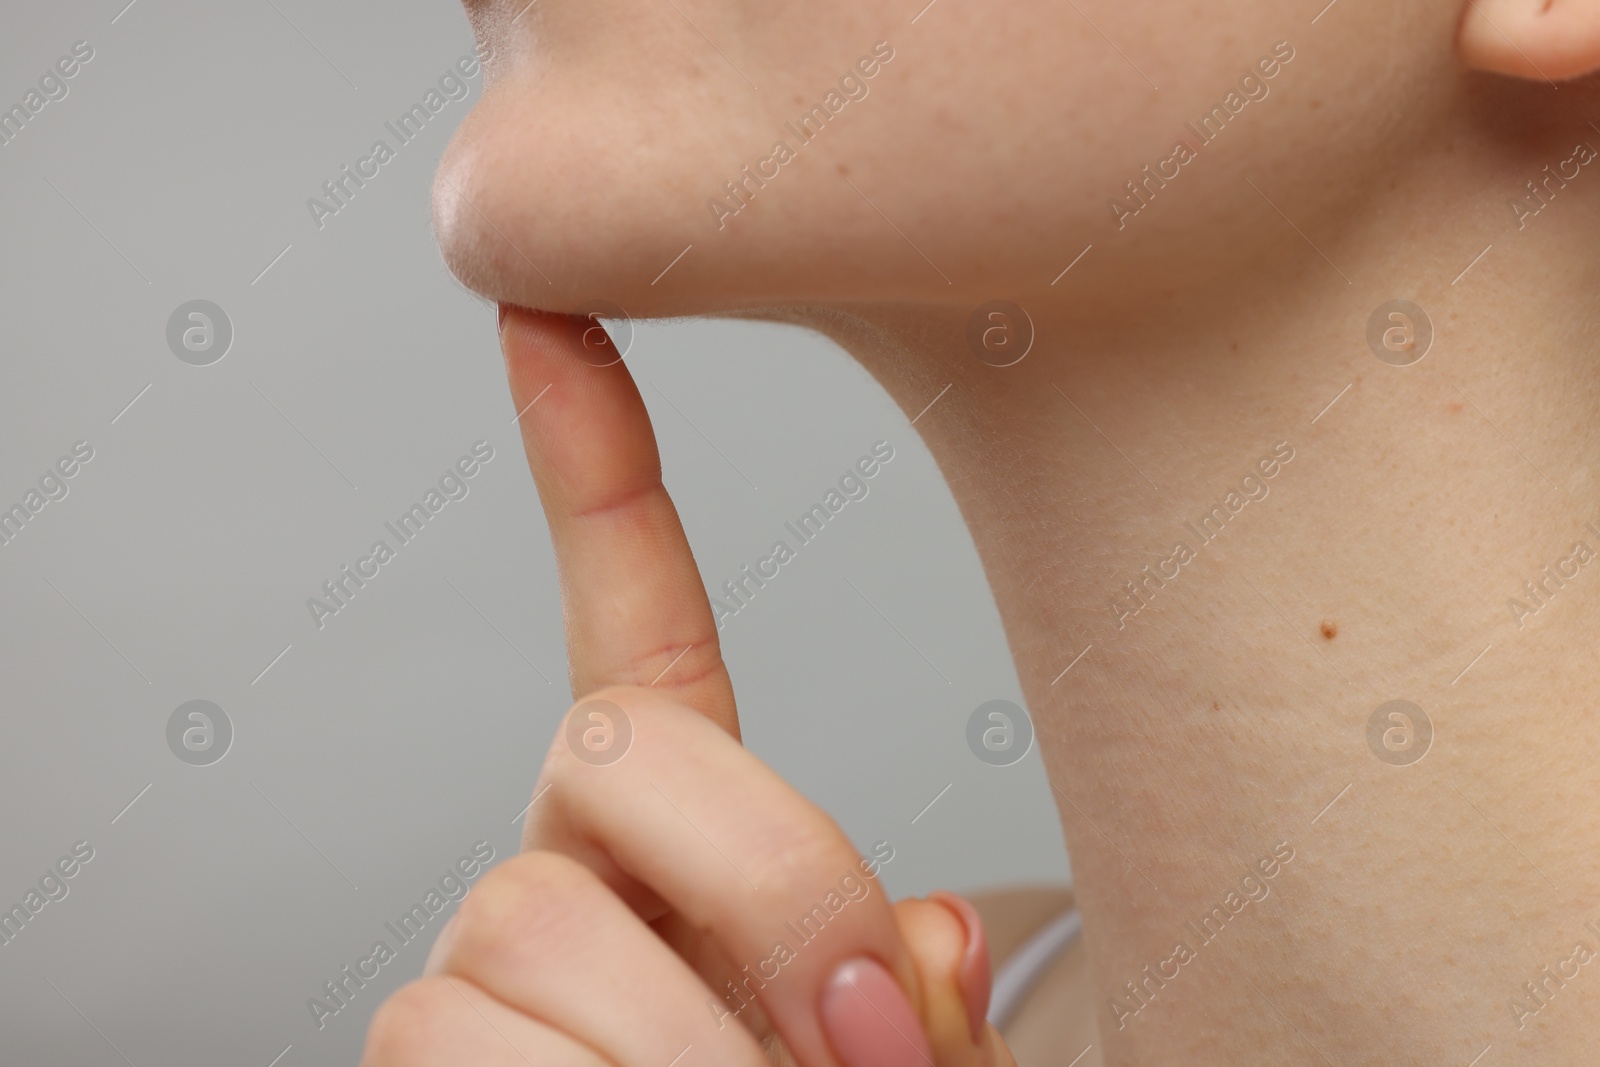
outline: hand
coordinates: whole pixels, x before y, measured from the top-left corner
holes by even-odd
[[[673,504],[663,488],[654,434],[630,373],[591,321],[511,309],[502,313],[501,339],[524,442],[558,556],[573,693],[587,694],[568,714],[546,758],[525,828],[523,853],[486,874],[438,938],[421,979],[396,992],[374,1017],[362,1063],[369,1067],[767,1067],[1014,1067],[999,1034],[984,1021],[990,976],[981,923],[969,903],[948,894],[891,905],[876,877],[887,843],[864,860],[832,820],[741,746],[732,689],[704,588]],[[597,729],[598,754],[582,741],[588,728]]]

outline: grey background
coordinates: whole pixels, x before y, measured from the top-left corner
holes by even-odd
[[[512,419],[489,308],[446,273],[429,230],[427,190],[440,151],[477,94],[450,105],[319,232],[304,203],[472,47],[463,13],[452,3],[147,0],[10,6],[0,18],[0,107],[10,108],[75,41],[89,40],[96,55],[0,154],[1,505],[10,507],[80,438],[96,456],[0,555],[0,638],[5,690],[0,776],[0,907],[9,908],[79,839],[96,855],[0,955],[0,1059],[9,1064],[351,1064],[369,1016],[386,993],[420,972],[427,943],[412,944],[319,1032],[305,1003],[480,838],[510,856],[538,765],[568,700],[553,557]],[[835,816],[861,848],[885,838],[898,850],[884,877],[894,895],[1066,877],[1068,869],[1037,751],[1012,768],[987,767],[966,750],[966,718],[984,700],[1021,698],[989,590],[948,490],[905,418],[851,360],[824,340],[787,327],[701,322],[641,325],[629,361],[657,424],[667,476],[709,587],[753,561],[879,437],[893,443],[897,458],[723,632],[749,746]],[[304,604],[480,438],[497,452],[471,486],[319,633]],[[231,352],[209,368],[179,362],[164,341],[168,314],[195,297],[221,304],[235,326]],[[180,763],[164,740],[172,709],[196,697],[218,702],[235,726],[232,751],[208,768]]]

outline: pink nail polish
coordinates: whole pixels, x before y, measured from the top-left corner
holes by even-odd
[[[933,1067],[931,1047],[909,1002],[893,976],[879,962],[864,956],[841,964],[822,992],[819,1005],[823,1030],[845,1067]]]
[[[945,891],[934,891],[928,898],[946,906],[960,918],[967,931],[967,944],[958,972],[958,981],[967,1009],[974,1043],[981,1043],[984,1034],[992,986],[992,975],[985,929],[981,918],[972,904],[961,896]]]

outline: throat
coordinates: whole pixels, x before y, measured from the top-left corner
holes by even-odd
[[[1510,953],[1536,929],[1553,947],[1569,946],[1600,886],[1600,776],[1576,753],[1600,748],[1600,727],[1588,709],[1600,632],[1600,451],[1592,416],[1598,398],[1591,353],[1549,342],[1506,356],[1516,329],[1581,335],[1592,313],[1587,295],[1560,292],[1513,309],[1435,303],[1436,347],[1418,362],[1398,367],[1372,351],[1343,303],[1287,305],[1249,325],[1211,320],[1182,339],[1155,327],[1106,326],[1036,315],[1037,343],[1022,362],[1000,369],[973,358],[961,312],[895,312],[828,325],[906,410],[950,482],[995,594],[1062,817],[1100,999],[1099,1026],[1118,1062],[1199,1049],[1216,1011],[1256,996],[1239,976],[1285,966],[1273,945],[1318,941],[1325,977],[1298,991],[1308,1012],[1354,988],[1370,991],[1371,1014],[1336,1037],[1353,1061],[1382,1027],[1381,1004],[1417,993],[1354,938],[1327,940],[1401,898],[1459,901],[1433,936]],[[1491,1007],[1498,975],[1479,961],[1458,978]],[[1455,1051],[1445,1026],[1421,1026],[1413,1040],[1443,1057]],[[1166,985],[1129,1000],[1149,966]],[[1490,899],[1528,902],[1515,921]],[[1264,1037],[1241,1027],[1239,1052]]]

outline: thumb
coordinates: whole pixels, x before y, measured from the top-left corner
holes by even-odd
[[[1015,1067],[1014,1059],[997,1030],[985,1020],[992,983],[986,938],[981,918],[971,904],[957,895],[940,891],[925,899],[911,898],[894,903],[894,912],[903,942],[918,972],[922,992],[920,1015],[934,1053],[936,1067]]]

